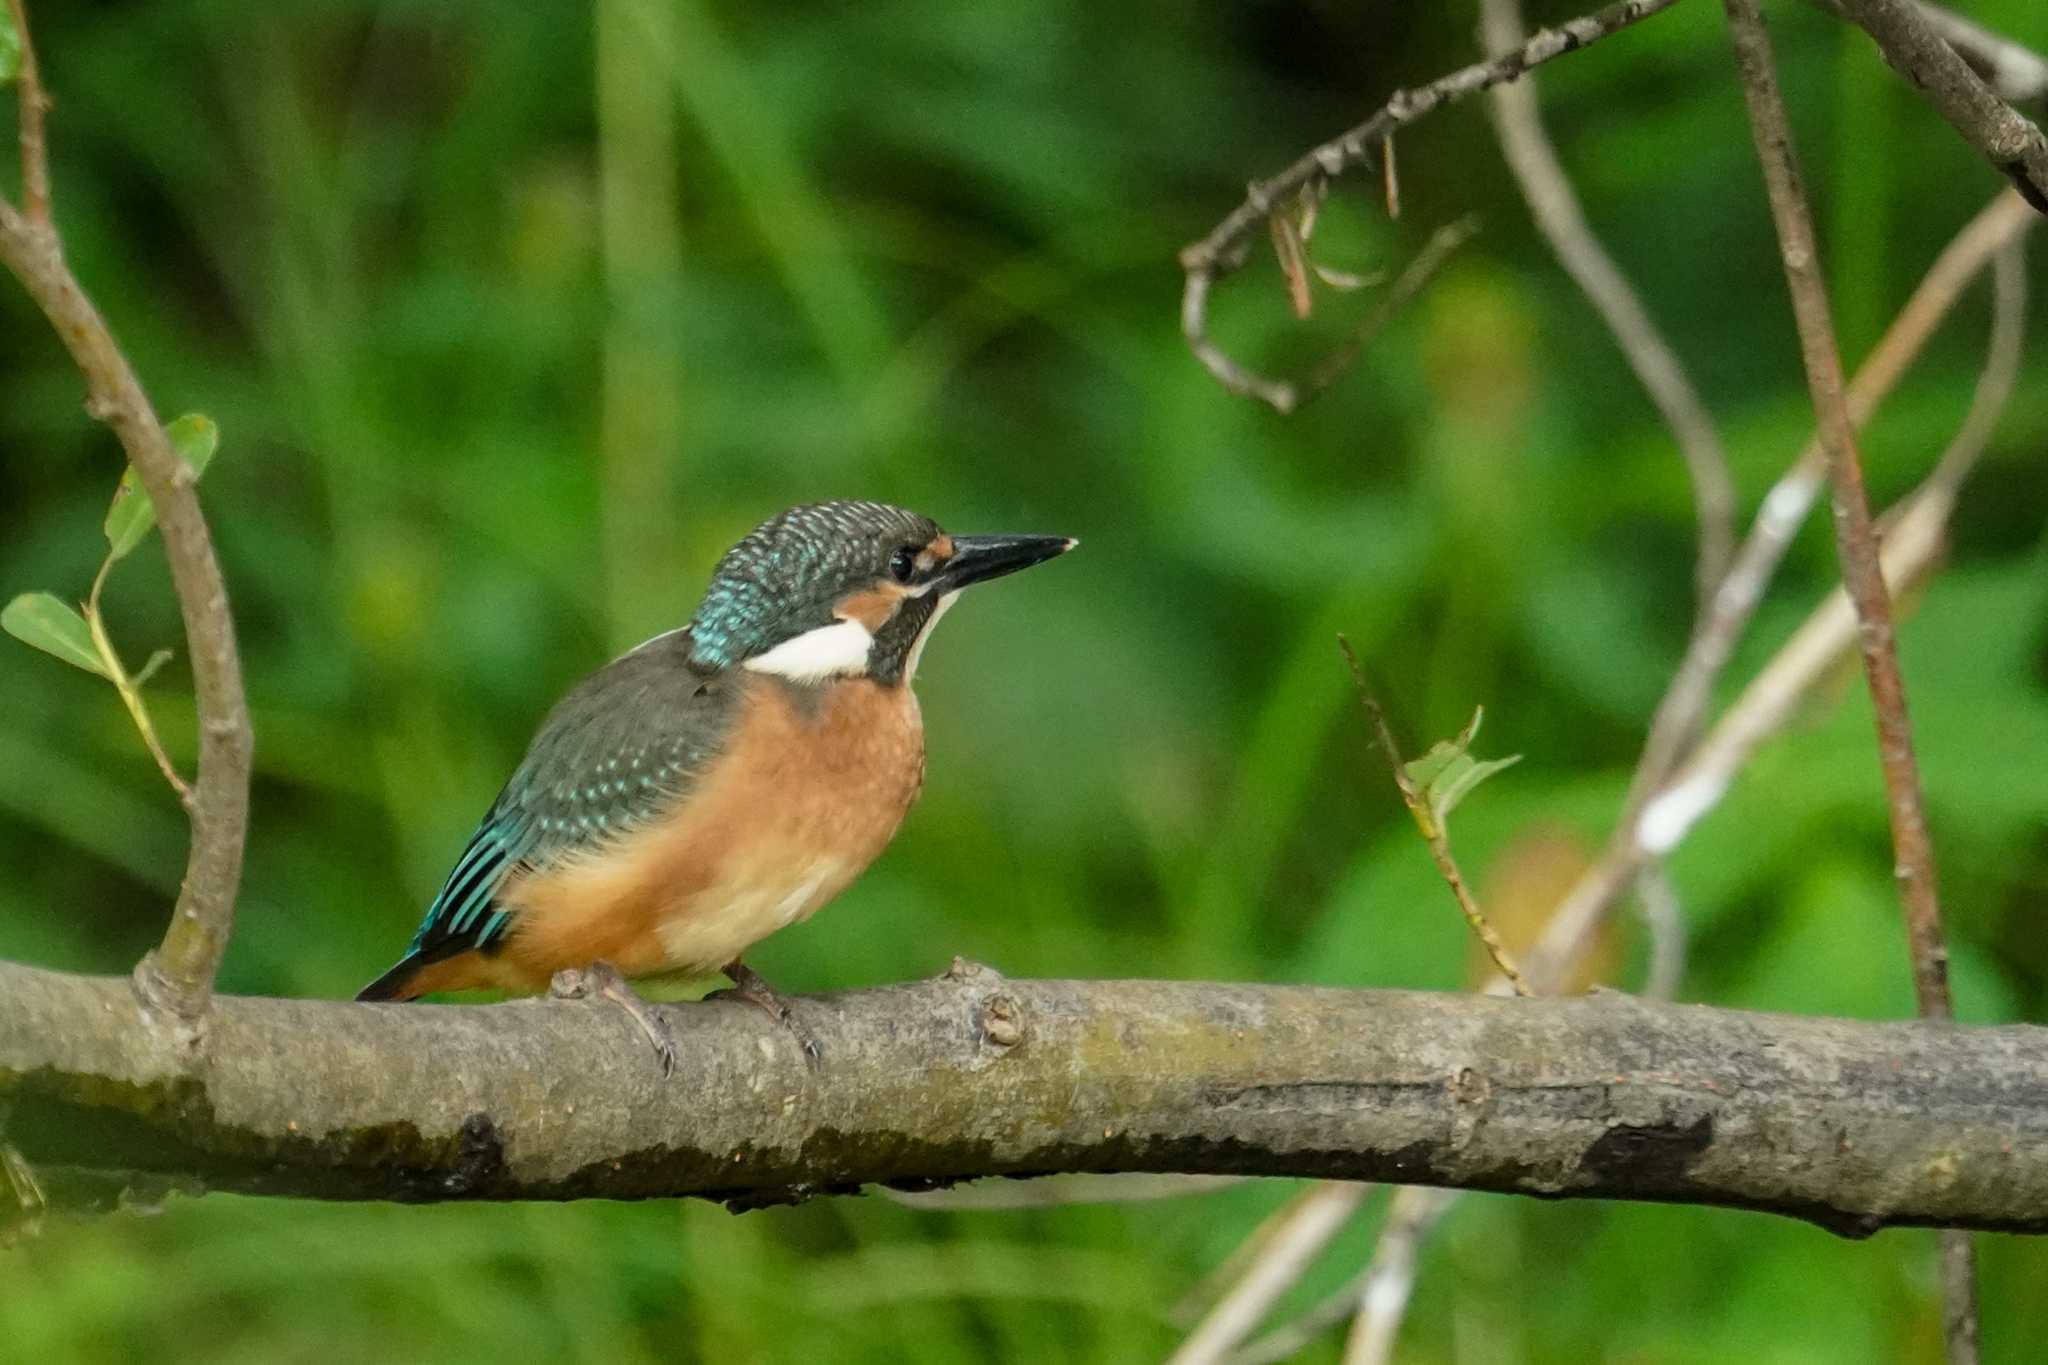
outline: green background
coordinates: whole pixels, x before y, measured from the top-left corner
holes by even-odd
[[[259,744],[247,881],[224,989],[341,998],[386,966],[552,697],[619,649],[686,618],[715,555],[759,518],[796,500],[863,495],[911,503],[956,530],[1073,533],[1079,555],[987,590],[949,618],[921,673],[931,778],[894,848],[831,909],[754,956],[787,989],[849,988],[935,972],[959,952],[1020,975],[1208,977],[1458,989],[1472,974],[1466,933],[1366,740],[1332,636],[1349,631],[1415,749],[1488,707],[1481,752],[1525,755],[1458,812],[1459,852],[1512,932],[1606,829],[1689,618],[1692,519],[1679,459],[1609,339],[1532,232],[1476,103],[1439,114],[1401,141],[1404,216],[1388,225],[1369,178],[1339,187],[1316,245],[1333,266],[1399,265],[1439,223],[1476,210],[1484,231],[1328,396],[1289,420],[1221,391],[1180,342],[1175,251],[1232,208],[1244,183],[1473,52],[1467,6],[1001,4],[382,4],[138,3],[36,8],[50,85],[57,204],[72,256],[166,415],[202,409],[224,432],[204,493],[234,596]],[[1147,1360],[1176,1342],[1175,1304],[1295,1187],[1265,1182],[1161,1202],[987,1213],[913,1211],[874,1196],[733,1216],[714,1206],[334,1207],[217,1196],[94,1223],[58,1223],[0,1258],[0,1356],[39,1360]],[[1469,1197],[1429,1245],[1403,1347],[1409,1360],[1872,1361],[1936,1359],[1940,1325],[1932,1233],[1892,1232],[1862,1243],[1740,1212]],[[1810,425],[1788,311],[1718,6],[1697,0],[1544,73],[1545,107],[1593,219],[1665,325],[1723,425],[1747,510]],[[1965,1019],[2041,1021],[2048,1012],[2048,679],[2041,538],[2048,368],[2039,350],[1958,515],[1951,561],[1902,632]],[[1846,672],[1753,767],[1672,865],[1693,938],[1684,999],[1879,1018],[1912,1011],[1867,706]],[[0,956],[80,971],[123,972],[158,936],[183,863],[183,822],[109,688],[9,641],[0,650]],[[1999,183],[1853,33],[1800,4],[1772,6],[1848,359],[1864,354],[1936,251]],[[85,593],[119,456],[45,326],[10,283],[0,290],[0,589]],[[1868,437],[1869,481],[1889,501],[1927,469],[1969,404],[1989,311],[1978,284]],[[1297,326],[1266,256],[1218,293],[1218,334],[1269,366],[1305,358],[1371,303],[1332,292]],[[1988,1358],[2030,1360],[2048,1328],[2040,1243],[1981,1239]],[[1755,669],[1831,579],[1834,552],[1819,519],[1796,545],[1731,678]],[[153,547],[117,572],[107,610],[132,662],[182,640]],[[152,688],[172,751],[190,763],[192,723],[182,656]],[[1337,1285],[1368,1254],[1381,1196],[1289,1303]],[[2037,0],[1985,0],[1971,12],[2038,46],[2047,38]],[[1614,980],[1637,986],[1644,952],[1631,919],[1607,947]]]

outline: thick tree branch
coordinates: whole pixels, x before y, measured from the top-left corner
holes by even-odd
[[[0,964],[0,1096],[8,1138],[53,1192],[175,1180],[217,1190],[344,1199],[548,1199],[695,1195],[757,1203],[855,1187],[1061,1171],[1167,1171],[1387,1180],[1540,1195],[1693,1202],[1789,1214],[1853,1236],[1901,1223],[2048,1231],[2048,1029],[1805,1019],[1652,1004],[1621,996],[1547,1000],[1196,983],[1015,981],[969,965],[936,980],[795,1003],[825,1052],[814,1070],[757,1011],[722,1002],[669,1007],[683,1051],[675,1079],[663,1082],[643,1038],[620,1011],[554,1000],[452,1008],[221,997],[197,1068],[136,1018],[126,983]]]
[[[20,209],[0,199],[0,256],[56,331],[87,382],[87,413],[110,425],[154,505],[186,631],[200,724],[199,770],[190,805],[192,840],[181,891],[165,939],[136,969],[136,983],[146,1001],[189,1023],[203,1015],[230,932],[246,834],[252,738],[234,629],[222,575],[197,497],[193,470],[174,451],[135,373],[99,312],[68,267],[50,213],[42,115],[46,104],[20,0],[10,0],[21,43],[20,97],[24,203]]]

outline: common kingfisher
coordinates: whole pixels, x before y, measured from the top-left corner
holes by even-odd
[[[582,681],[554,707],[450,872],[401,961],[358,993],[358,1000],[407,1000],[433,992],[481,987],[609,998],[627,1009],[655,1044],[665,1071],[674,1060],[666,1029],[624,981],[626,977],[727,975],[734,991],[791,1026],[813,1059],[817,1049],[770,987],[741,960],[751,946],[822,908],[860,875],[890,842],[924,781],[923,724],[911,684],[930,631],[964,588],[1055,558],[1078,542],[1059,536],[950,536],[928,517],[872,501],[833,501],[794,507],[757,526],[722,557],[689,624],[649,640]]]

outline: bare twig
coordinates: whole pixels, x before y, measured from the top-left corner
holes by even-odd
[[[1180,260],[1186,276],[1182,313],[1183,332],[1194,354],[1228,390],[1258,398],[1282,412],[1291,411],[1304,396],[1294,383],[1267,377],[1231,358],[1208,337],[1208,303],[1213,283],[1244,265],[1252,243],[1269,216],[1306,188],[1372,163],[1375,151],[1390,135],[1444,105],[1517,77],[1537,65],[1586,46],[1671,6],[1677,0],[1622,0],[1603,9],[1537,33],[1513,53],[1459,69],[1425,85],[1396,92],[1374,115],[1340,136],[1309,151],[1274,177],[1249,185],[1245,200],[1206,236],[1182,250]]]
[[[1296,386],[1294,401],[1298,403],[1318,395],[1344,373],[1369,344],[1441,269],[1450,256],[1479,230],[1476,217],[1468,216],[1437,228],[1347,339],[1307,371]]]
[[[1300,1278],[1314,1259],[1350,1218],[1372,1186],[1331,1180],[1313,1185],[1290,1201],[1241,1275],[1170,1357],[1167,1365],[1212,1365],[1227,1358],[1234,1347],[1259,1326],[1276,1301]]]
[[[19,69],[17,73],[19,121],[18,135],[23,197],[22,213],[34,228],[46,233],[53,230],[45,122],[50,103],[43,84],[30,35],[24,0],[7,0],[19,42]]]
[[[1858,617],[1860,646],[1876,715],[1894,839],[1896,868],[1912,946],[1917,997],[1922,1014],[1942,1019],[1950,1016],[1945,947],[1931,843],[1926,826],[1903,680],[1897,660],[1890,598],[1884,579],[1816,245],[1762,17],[1755,0],[1724,0],[1794,307],[1802,354],[1834,489],[1833,508],[1844,582]]]
[[[1767,493],[1704,622],[1696,628],[1682,661],[1658,707],[1619,823],[1607,847],[1558,906],[1528,964],[1539,981],[1575,958],[1627,889],[1640,866],[1674,847],[1721,794],[1755,745],[1782,722],[1782,713],[1734,708],[1714,733],[1722,738],[1717,756],[1706,753],[1704,745],[1677,768],[1712,696],[1712,691],[1825,478],[1825,454],[1813,440]],[[2005,245],[2023,236],[2041,220],[2010,190],[2001,193],[1944,248],[1848,388],[1852,419],[1866,420],[1899,380],[1969,283]],[[1924,562],[1913,567],[1917,574],[1930,565],[1947,504],[1937,511]],[[1781,661],[1797,672],[1798,660],[1781,654]]]
[[[1951,1365],[1975,1365],[1980,1357],[1980,1320],[1977,1300],[1974,1246],[1970,1233],[1955,1229],[1944,1229],[1939,1236],[1941,1271],[1944,1288],[1943,1323],[1947,1358]]]
[[[1262,1336],[1246,1343],[1226,1358],[1228,1365],[1270,1365],[1274,1362],[1291,1360],[1328,1332],[1358,1313],[1361,1294],[1370,1272],[1363,1270],[1307,1310]],[[1409,1190],[1419,1188],[1410,1186],[1397,1191],[1396,1201]]]
[[[1682,908],[1662,864],[1652,862],[1637,875],[1636,888],[1651,943],[1644,993],[1649,998],[1661,1000],[1674,999],[1683,978],[1687,952],[1687,931]]]
[[[1735,492],[1724,448],[1712,420],[1676,354],[1649,315],[1634,288],[1594,234],[1544,128],[1533,73],[1526,79],[1493,87],[1489,109],[1506,160],[1543,236],[1607,325],[1628,362],[1677,441],[1693,487],[1699,539],[1695,576],[1702,617],[1733,551]],[[1490,54],[1511,50],[1525,39],[1520,0],[1481,0],[1482,42]]]
[[[1766,740],[1783,729],[1803,700],[1844,661],[1856,641],[1856,619],[1845,592],[1838,586],[1822,601],[1729,707],[1645,810],[1636,840],[1624,840],[1613,864],[1627,877],[1653,853],[1669,852],[1720,801],[1743,766]],[[1953,496],[1930,483],[1905,501],[1884,541],[1882,556],[1887,582],[1896,594],[1923,582],[1937,564]],[[1590,938],[1599,921],[1578,915],[1566,922],[1565,907],[1553,919],[1529,964],[1538,979],[1559,956],[1568,959]]]
[[[1409,775],[1381,708],[1348,639],[1340,634],[1337,640],[1353,675],[1360,701],[1374,729],[1375,738],[1389,762],[1397,788],[1419,828],[1443,879],[1451,890],[1470,927],[1517,995],[1529,996],[1532,992],[1506,947],[1480,909],[1462,875],[1449,846],[1447,833],[1432,811],[1428,800]]]
[[[1660,717],[1683,720],[1664,731],[1675,740],[1660,759],[1654,742],[1646,751],[1641,777],[1666,778],[1705,707],[1712,686],[1777,563],[1820,487],[1825,456],[1816,441],[1770,496],[1745,547],[1742,579],[1726,582],[1710,618],[1716,628],[1703,643],[1697,635],[1673,690],[1688,706],[1660,709]],[[1959,294],[1992,252],[2022,236],[2035,220],[2015,196],[2001,196],[1945,250],[1858,377],[1850,395],[1861,421],[1892,387]],[[1824,608],[1735,708],[1704,751],[1710,766],[1739,767],[1765,735],[1781,726],[1792,705],[1854,641],[1854,618],[1838,593],[1839,618]],[[1895,546],[1888,539],[1886,563],[1916,581],[1932,569],[1954,487],[1968,461],[1944,456],[1942,466],[1956,473],[1932,479],[1910,503]],[[1261,1361],[1283,1358],[1353,1310],[1362,1285],[1356,1285],[1245,1350],[1236,1359]],[[1677,907],[1659,896],[1659,883],[1640,885],[1654,940],[1651,990],[1672,990],[1682,958],[1682,925],[1665,924]],[[1987,428],[1998,407],[2000,355],[2018,351],[2017,311],[2002,284],[1994,351],[1965,432]],[[1648,865],[1637,853],[1632,819],[1617,831],[1616,843],[1633,856],[1605,859],[1590,873],[1601,914]],[[1582,951],[1599,916],[1566,915],[1581,927],[1567,936],[1569,951],[1531,963],[1532,978],[1552,978]],[[1950,451],[1982,448],[1960,435]],[[1689,769],[1674,785],[1703,785]],[[2001,281],[2018,268],[2000,260]],[[1697,683],[1696,702],[1688,698],[1687,680]],[[1655,782],[1644,783],[1644,796],[1655,790]]]
[[[1227,1357],[1230,1365],[1264,1365],[1291,1358],[1348,1317],[1354,1320],[1344,1361],[1388,1361],[1412,1292],[1416,1265],[1423,1242],[1457,1198],[1456,1192],[1409,1185],[1396,1191],[1369,1265],[1350,1281],[1299,1316]]]
[[[1986,361],[1964,422],[1927,481],[1927,487],[1952,500],[1988,444],[2016,387],[2024,346],[2027,285],[2024,236],[2016,236],[2001,250],[1994,263],[1994,304],[1992,330]]]
[[[202,1018],[231,929],[246,834],[252,737],[227,591],[196,494],[193,468],[175,454],[138,379],[105,322],[65,263],[58,235],[49,221],[41,112],[46,106],[20,0],[10,0],[21,42],[23,209],[0,200],[0,256],[62,339],[87,383],[87,413],[110,424],[154,505],[185,627],[199,713],[200,753],[191,811],[192,841],[179,898],[162,944],[138,965],[134,979],[145,1003],[189,1022]],[[195,1028],[181,1032],[195,1041]]]
[[[1533,79],[1493,87],[1490,104],[1498,137],[1540,230],[1603,318],[1678,441],[1693,483],[1701,535],[1695,577],[1703,621],[1713,589],[1725,572],[1733,540],[1734,490],[1717,432],[1682,367],[1629,284],[1593,234],[1541,124]],[[1357,1313],[1346,1360],[1383,1360],[1389,1356],[1408,1300],[1418,1246],[1453,1197],[1411,1186],[1399,1192],[1370,1267],[1359,1281],[1241,1354],[1239,1360],[1284,1359],[1347,1314]],[[1655,894],[1669,889],[1655,868],[1645,868],[1642,893],[1654,942],[1651,993],[1672,988],[1682,962],[1683,924],[1657,910],[1675,910],[1675,901]],[[1516,0],[1482,0],[1482,43],[1493,54],[1523,42],[1523,22]]]
[[[1757,676],[1669,781],[1654,810],[1646,810],[1640,824],[1621,828],[1607,852],[1556,911],[1528,965],[1533,980],[1561,981],[1591,944],[1601,916],[1598,895],[1617,896],[1635,876],[1654,935],[1648,996],[1668,999],[1682,970],[1683,923],[1658,927],[1658,917],[1676,909],[1655,899],[1656,887],[1641,880],[1656,870],[1653,854],[1669,851],[1720,798],[1759,746],[1786,724],[1797,706],[1847,655],[1855,643],[1856,623],[1846,593],[1837,587]],[[1888,516],[1882,556],[1887,581],[1895,593],[1908,590],[1933,572],[1957,490],[1980,454],[2010,393],[2022,349],[2026,283],[2022,256],[2025,234],[2037,219],[2008,191],[1945,251],[1851,387],[1851,402],[1861,397],[1866,410],[1879,400],[1982,262],[1984,251],[1997,247],[1992,334],[1985,366],[1967,419],[1929,477]]]
[[[1784,726],[1797,705],[1836,665],[1854,641],[1855,619],[1844,591],[1837,587],[1818,607],[1744,690],[1646,808],[1633,833],[1623,832],[1620,863],[1630,873],[1638,860],[1673,848],[1718,800],[1761,743]],[[2013,384],[2022,345],[2026,284],[2019,236],[1998,255],[1991,344],[1970,413],[1929,477],[1885,517],[1881,559],[1888,585],[1895,594],[1910,591],[1934,569],[1940,553],[1945,528],[1961,484],[1982,451]],[[1537,951],[1539,960],[1567,951],[1590,935],[1593,921],[1579,919],[1547,935]]]
[[[1818,495],[1826,476],[1826,452],[1816,435],[1762,499],[1755,522],[1688,645],[1686,654],[1658,707],[1631,788],[1628,809],[1638,812],[1650,793],[1661,786],[1699,724],[1717,680],[1761,599],[1765,588]],[[2005,243],[2032,229],[2040,219],[2011,191],[2000,194],[1944,249],[1849,385],[1847,396],[1851,420],[1860,426],[1892,390],[1967,285]]]
[[[1865,488],[1823,276],[1766,30],[1757,0],[1723,0],[1790,291],[1805,368],[1833,485],[1832,508],[1844,584],[1856,612],[1860,652],[1874,708],[1892,832],[1895,876],[1899,883],[1919,1011],[1924,1018],[1952,1018],[1945,935],[1903,678],[1898,661],[1890,601]],[[2033,206],[2048,213],[2048,147],[2037,130],[1989,93],[1963,62],[1900,0],[1843,0],[1895,64],[1926,89],[1938,109],[1991,156]],[[1973,1248],[1964,1234],[1944,1235],[1942,1253],[1946,1331],[1950,1362],[1965,1365],[1977,1359],[1976,1283]],[[2006,126],[1984,122],[1988,100]]]
[[[1742,694],[1676,773],[1665,768],[1657,809],[1619,827],[1608,849],[1559,905],[1527,966],[1528,977],[1546,991],[1568,978],[1606,913],[1634,881],[1642,897],[1654,944],[1646,996],[1668,999],[1682,971],[1683,929],[1674,905],[1658,898],[1660,884],[1641,880],[1718,800],[1761,743],[1783,728],[1798,705],[1855,645],[1855,618],[1844,593],[1837,588]],[[2025,235],[2039,219],[2010,191],[2001,195],[1943,251],[1849,388],[1857,419],[1865,419],[1897,381],[1972,278],[1996,253],[1997,283],[1990,349],[1969,417],[1927,481],[1896,509],[1883,543],[1886,577],[1897,592],[1923,581],[1933,570],[1957,489],[1983,446],[2009,393],[2021,349],[2025,280],[2019,254]],[[1816,441],[1800,458],[1767,501],[1717,601],[1712,627],[1724,650],[1730,649],[1821,481],[1824,457]],[[1242,1361],[1280,1360],[1349,1314],[1359,1302],[1362,1281],[1239,1353]],[[1720,651],[1705,675],[1709,682],[1726,660]],[[1697,653],[1688,652],[1688,666],[1698,669]]]
[[[1393,1347],[1412,1292],[1419,1249],[1438,1220],[1457,1197],[1451,1192],[1409,1185],[1397,1195],[1357,1296],[1358,1309],[1344,1355],[1344,1365],[1382,1365],[1392,1359]]]
[[[2048,142],[2040,128],[2008,105],[1943,37],[1915,0],[1837,0],[1840,11],[1872,37],[1887,61],[1921,91],[1935,111],[2012,183],[2035,209],[2048,215]]]

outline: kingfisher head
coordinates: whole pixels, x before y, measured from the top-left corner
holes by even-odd
[[[930,630],[962,589],[1059,556],[1078,542],[1063,536],[951,536],[927,517],[883,503],[845,500],[795,506],[759,525],[724,555],[690,624],[692,663],[709,671],[742,667],[808,683],[836,676],[867,676],[887,685],[910,681]]]

